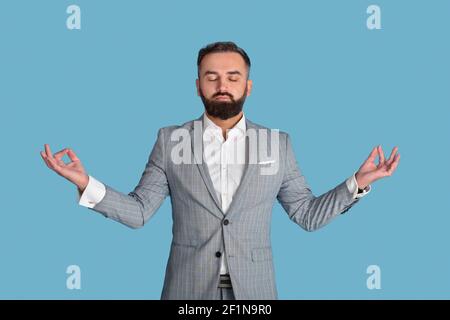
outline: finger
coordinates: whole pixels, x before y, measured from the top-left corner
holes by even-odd
[[[396,169],[399,163],[400,158],[400,154],[397,154],[395,157],[393,162],[388,171],[388,174],[391,175],[392,175],[392,174]]]
[[[68,149],[68,154],[69,158],[73,161],[79,161],[79,159],[76,155],[74,151],[72,149]]]
[[[54,170],[52,171],[58,172],[58,170],[48,157],[44,154],[43,157],[44,161],[49,169]]]
[[[48,165],[50,169],[51,169],[55,171],[59,172],[60,168],[61,168],[58,164],[55,158],[49,158],[45,153],[44,155],[45,159],[44,159]]]
[[[53,158],[51,150],[49,145],[47,144],[44,145],[45,149],[47,158]]]
[[[374,147],[371,152],[366,161],[374,162],[377,154],[377,147]]]
[[[396,145],[393,149],[389,158],[387,161],[387,165],[390,165],[394,160],[396,154],[398,150],[398,148]]]
[[[40,153],[42,158],[43,158],[44,161],[46,165],[50,168],[51,168],[46,156],[44,151],[41,151]]]
[[[57,160],[61,160],[62,157],[68,152],[68,148],[64,148],[66,149],[63,149],[60,151],[54,154],[54,158]]]
[[[379,145],[378,148],[379,161],[379,165],[383,165],[385,161],[385,159],[383,151],[381,145]]]

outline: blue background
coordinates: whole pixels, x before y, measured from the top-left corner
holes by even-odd
[[[74,148],[89,174],[125,193],[131,192],[139,180],[159,127],[182,123],[202,115],[203,106],[195,90],[197,50],[213,41],[232,40],[244,48],[252,59],[253,91],[244,108],[247,117],[255,122],[290,133],[299,164],[315,195],[328,191],[356,171],[374,146],[381,143],[387,156],[397,144],[402,158],[394,176],[374,182],[372,191],[346,214],[317,232],[309,233],[290,221],[278,203],[274,206],[272,232],[276,277],[280,299],[359,299],[450,298],[450,264],[448,251],[450,214],[448,201],[450,89],[449,1],[157,1],[3,1],[0,6],[0,65],[1,151],[0,298],[83,299],[103,298],[159,299],[171,240],[171,211],[169,198],[144,228],[133,230],[78,205],[75,186],[48,169],[38,154],[48,142],[54,152],[66,147]],[[366,9],[371,3],[381,6],[382,30],[368,30]],[[81,267],[81,290],[68,290],[66,269],[71,263]],[[371,263],[381,267],[381,290],[368,290],[366,269]],[[81,30],[68,30],[66,9],[72,3],[81,7]]]

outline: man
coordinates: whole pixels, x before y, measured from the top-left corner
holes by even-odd
[[[173,237],[161,299],[277,299],[269,231],[273,201],[277,198],[292,221],[309,231],[313,231],[325,225],[335,217],[345,212],[369,192],[371,183],[381,178],[392,175],[398,165],[400,157],[396,146],[386,161],[381,146],[375,147],[356,173],[329,191],[317,197],[313,195],[297,165],[288,133],[272,131],[268,139],[267,129],[246,119],[242,110],[246,97],[251,94],[252,82],[249,78],[251,63],[245,51],[232,42],[217,42],[199,50],[197,90],[205,106],[205,113],[198,119],[181,125],[161,128],[139,183],[128,195],[119,192],[88,175],[73,150],[66,148],[53,155],[47,143],[41,155],[47,166],[76,185],[80,195],[79,203],[132,228],[139,228],[147,222],[161,205],[166,196],[170,195],[173,213]],[[67,165],[61,159],[66,153],[71,160]],[[378,154],[379,164],[374,163]]]

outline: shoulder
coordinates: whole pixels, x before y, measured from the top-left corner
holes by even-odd
[[[175,135],[178,137],[181,136],[188,135],[191,129],[194,128],[195,122],[199,120],[201,124],[201,119],[194,119],[181,124],[170,125],[159,128],[157,135],[157,138],[162,141],[166,143],[170,142],[172,137]]]
[[[278,128],[270,128],[266,126],[253,122],[247,119],[247,130],[253,130],[251,129],[262,130],[266,130],[268,133],[277,134],[279,138],[280,146],[285,145],[288,139],[289,135],[286,131],[281,130]]]

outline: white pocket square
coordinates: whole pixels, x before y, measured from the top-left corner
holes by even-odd
[[[266,161],[262,161],[257,164],[265,165],[263,164],[268,164],[275,163],[275,160],[268,160]]]

